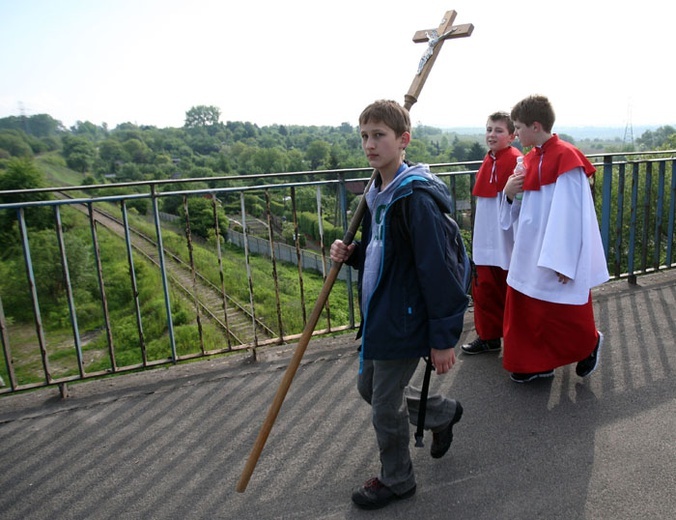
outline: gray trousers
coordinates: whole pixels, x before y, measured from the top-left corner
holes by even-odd
[[[404,494],[416,484],[409,449],[410,443],[410,423],[416,426],[420,401],[420,390],[410,387],[409,383],[416,369],[420,358],[396,360],[363,360],[363,366],[358,378],[358,392],[372,406],[372,420],[379,448],[381,466],[380,481],[397,494]],[[433,432],[441,430],[449,424],[455,412],[457,402],[439,395],[428,395],[424,428]]]

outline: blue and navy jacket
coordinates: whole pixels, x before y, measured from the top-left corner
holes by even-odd
[[[454,347],[459,340],[463,327],[464,313],[468,304],[468,295],[446,264],[446,255],[458,253],[448,246],[454,242],[447,235],[448,229],[443,220],[451,209],[451,198],[447,186],[431,173],[426,165],[419,164],[408,168],[398,176],[405,176],[400,181],[386,210],[380,273],[373,292],[365,306],[361,306],[361,322],[357,338],[361,338],[362,356],[366,359],[388,360],[429,356],[431,348],[442,350]],[[345,263],[359,270],[358,285],[361,303],[364,257],[371,235],[372,212],[367,208],[362,221],[362,242],[356,241],[356,248]],[[377,176],[376,185],[381,181]]]

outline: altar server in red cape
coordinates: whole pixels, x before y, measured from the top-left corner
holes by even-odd
[[[474,221],[472,247],[472,258],[475,265],[475,274],[472,278],[473,315],[477,336],[471,343],[461,346],[463,353],[470,355],[500,351],[503,332],[504,307],[507,287],[506,279],[514,241],[512,227],[504,231],[500,225],[499,214],[502,191],[508,178],[514,171],[517,157],[522,155],[518,149],[512,146],[515,136],[514,125],[507,112],[495,112],[489,116],[486,125],[485,140],[489,149],[478,172],[472,194],[476,197],[476,209]]]
[[[532,147],[524,158],[525,175],[511,175],[506,183],[501,204],[501,224],[503,228],[514,227],[515,241],[508,272],[503,345],[503,365],[515,382],[526,383],[542,377],[551,377],[557,367],[574,363],[577,376],[587,377],[597,368],[604,335],[596,329],[590,289],[607,281],[609,275],[589,182],[596,170],[580,150],[551,133],[555,118],[553,109],[547,97],[536,95],[525,98],[514,106],[511,112],[517,135],[524,148]],[[522,191],[521,201],[516,195]]]

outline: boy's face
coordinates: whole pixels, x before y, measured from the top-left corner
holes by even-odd
[[[515,134],[509,132],[507,121],[488,119],[486,126],[486,132],[485,137],[486,143],[491,151],[494,153],[510,146],[515,138]]]
[[[527,147],[534,146],[539,144],[536,138],[536,132],[535,123],[531,125],[526,125],[518,120],[514,120],[515,127],[515,131],[516,135],[521,143],[523,147]]]
[[[403,162],[402,153],[410,141],[410,132],[404,132],[401,136],[397,137],[392,129],[381,122],[368,121],[360,126],[360,131],[363,149],[371,167],[378,170],[382,173],[394,173]]]

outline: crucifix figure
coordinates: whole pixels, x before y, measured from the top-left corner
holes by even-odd
[[[419,63],[417,73],[405,98],[405,108],[409,109],[416,102],[429,73],[438,55],[438,51],[445,40],[453,38],[466,37],[470,36],[473,30],[473,24],[452,25],[457,13],[452,10],[445,13],[438,28],[430,30],[422,30],[415,33],[413,39],[414,43],[427,42],[428,45]]]
[[[426,31],[426,36],[428,40],[428,46],[420,61],[417,73],[418,75],[422,72],[424,65],[434,52],[434,48],[438,42],[454,31],[452,27],[449,31],[441,36],[439,36],[436,29],[431,31]]]

